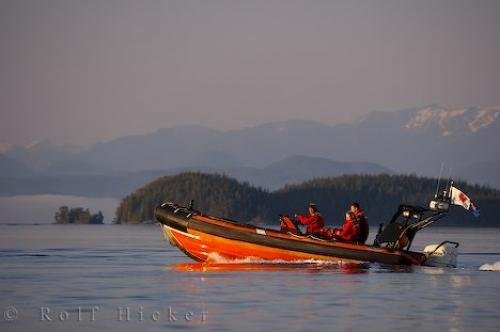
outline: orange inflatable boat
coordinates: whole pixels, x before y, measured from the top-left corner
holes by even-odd
[[[435,209],[429,209],[405,205],[400,205],[395,215],[386,227],[381,226],[373,245],[349,243],[296,234],[288,231],[265,228],[207,215],[193,209],[192,202],[187,207],[172,203],[165,203],[155,209],[155,218],[160,224],[165,237],[188,256],[197,261],[206,262],[219,258],[230,260],[252,259],[259,261],[283,261],[292,263],[299,261],[329,261],[345,263],[377,262],[382,264],[399,265],[431,265],[437,263],[448,266],[456,264],[456,253],[443,261],[443,248],[445,253],[452,252],[459,244],[445,241],[429,250],[422,252],[409,251],[411,243],[417,231],[443,217],[448,209],[445,202],[438,202]]]

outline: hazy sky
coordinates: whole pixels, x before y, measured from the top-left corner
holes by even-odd
[[[80,1],[68,0],[0,0],[0,142],[23,143],[45,138],[58,142],[87,143],[184,124],[199,124],[222,129],[238,128],[264,122],[297,118],[307,118],[327,123],[350,121],[372,110],[393,110],[436,103],[457,107],[495,105],[500,103],[500,1],[460,0],[368,1],[214,0],[145,1],[109,0]]]

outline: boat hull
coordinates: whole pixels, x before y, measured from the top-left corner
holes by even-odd
[[[243,260],[280,261],[329,261],[345,263],[375,262],[393,265],[420,265],[424,260],[424,254],[406,251],[392,250],[371,246],[327,240],[284,233],[275,230],[261,228],[251,225],[237,223],[229,220],[207,216],[197,213],[190,213],[184,210],[180,211],[169,205],[165,205],[155,209],[155,217],[161,225],[165,237],[187,255],[197,261],[205,262],[225,260]]]

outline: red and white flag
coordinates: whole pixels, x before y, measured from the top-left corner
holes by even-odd
[[[462,206],[465,209],[471,211],[477,218],[479,215],[479,210],[478,208],[471,200],[467,195],[457,188],[453,186],[451,186],[451,204]]]
[[[468,211],[471,205],[471,201],[469,197],[460,190],[459,189],[454,187],[455,186],[451,186],[451,204],[463,206]]]

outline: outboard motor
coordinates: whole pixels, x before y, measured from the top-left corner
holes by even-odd
[[[440,244],[436,244],[428,245],[424,248],[424,253],[427,257],[424,263],[425,266],[440,267],[457,267],[458,248],[459,244],[457,242],[445,241]]]

